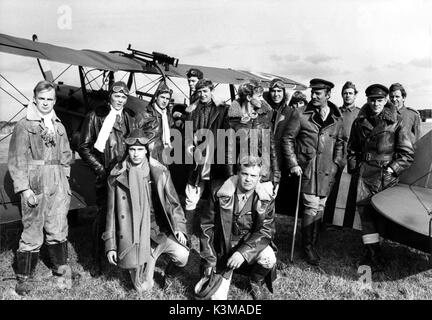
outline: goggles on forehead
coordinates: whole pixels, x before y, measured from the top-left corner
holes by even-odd
[[[127,95],[129,94],[129,90],[126,88],[122,86],[113,86],[112,88],[112,92],[118,93],[119,92],[123,93],[123,94]]]
[[[155,136],[156,135],[154,132],[150,132],[149,135],[150,136],[133,137],[129,137],[125,139],[125,143],[129,146],[136,145],[134,144],[139,144],[144,146],[148,144]]]
[[[284,89],[285,87],[285,83],[284,85],[283,81],[277,81],[269,88],[273,88],[277,87],[281,89]]]
[[[149,141],[149,139],[145,137],[135,138],[137,137],[130,137],[132,138],[127,138],[125,139],[125,143],[129,146],[131,146],[139,144],[143,146],[145,146]]]

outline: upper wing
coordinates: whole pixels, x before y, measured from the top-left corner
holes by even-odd
[[[143,71],[142,64],[132,59],[115,54],[89,50],[76,50],[64,47],[49,44],[41,42],[35,42],[25,39],[2,34],[0,34],[0,52],[32,57],[52,61],[68,64],[92,67],[104,70],[115,71],[121,70],[128,71]]]
[[[158,74],[158,70],[154,67],[141,60],[115,53],[110,53],[92,50],[77,50],[41,42],[37,42],[4,34],[0,34],[0,52],[32,57],[52,61],[68,64],[91,67],[103,70],[116,71],[120,70]],[[255,73],[227,68],[221,68],[183,64],[178,64],[178,67],[170,66],[169,70],[165,72],[167,76],[186,78],[187,71],[191,68],[198,68],[202,71],[206,77],[217,83],[238,84],[253,79],[261,82],[265,85],[269,83],[273,78],[280,78],[289,87],[294,90],[305,90],[307,86],[282,76],[275,75],[267,73]]]

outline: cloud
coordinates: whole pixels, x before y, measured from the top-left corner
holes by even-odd
[[[270,57],[271,60],[283,62],[294,62],[299,60],[300,58],[300,56],[291,54],[282,55],[272,54]]]
[[[420,58],[414,59],[408,62],[408,65],[410,65],[421,68],[427,68],[427,69],[431,68],[432,64],[431,59],[430,57],[423,57],[425,58]]]
[[[308,56],[303,59],[306,61],[314,64],[318,64],[338,59],[337,57],[334,57],[323,54],[313,54],[315,55]]]
[[[369,72],[373,72],[377,71],[377,68],[373,66],[370,65],[366,67],[365,66],[364,71]]]
[[[187,48],[184,52],[184,55],[191,56],[193,56],[205,54],[210,52],[210,48],[200,45],[201,46],[196,46]]]

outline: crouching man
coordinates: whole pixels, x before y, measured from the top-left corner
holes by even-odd
[[[259,183],[261,177],[262,163],[259,157],[249,156],[240,161],[238,174],[227,179],[220,188],[216,190],[211,198],[209,211],[201,214],[201,227],[202,235],[200,239],[200,253],[202,260],[202,272],[204,277],[210,277],[213,272],[225,269],[235,269],[248,275],[250,283],[250,291],[254,299],[259,300],[268,298],[268,294],[263,286],[264,282],[272,293],[272,282],[276,277],[276,259],[275,252],[276,248],[272,240],[275,235],[273,187],[271,182]]]
[[[8,168],[14,184],[14,190],[21,195],[21,204],[23,229],[16,254],[16,272],[18,282],[15,289],[18,294],[23,295],[28,293],[33,289],[29,279],[34,271],[38,261],[39,251],[44,241],[44,229],[46,234],[45,242],[55,275],[62,277],[58,283],[62,283],[71,288],[71,270],[67,263],[68,252],[67,247],[68,224],[67,218],[71,197],[71,192],[68,180],[72,155],[65,129],[53,109],[56,99],[56,94],[54,84],[47,81],[40,81],[34,89],[34,97],[33,104],[28,105],[26,117],[20,120],[16,125],[10,141],[8,160]]]
[[[166,253],[171,259],[165,271],[165,287],[171,284],[173,275],[178,271],[178,267],[183,267],[187,264],[189,253],[186,236],[186,224],[184,213],[173,185],[169,171],[163,164],[148,156],[148,146],[152,140],[141,129],[135,129],[125,141],[128,149],[126,159],[115,166],[108,179],[108,196],[106,228],[102,236],[105,246],[107,258],[110,263],[129,270],[134,287],[139,292],[152,289],[154,283],[153,276],[156,261],[161,254]],[[154,184],[153,193],[150,183]]]

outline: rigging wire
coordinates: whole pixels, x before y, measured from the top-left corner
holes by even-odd
[[[18,89],[9,81],[2,75],[0,73],[0,77],[2,78],[11,86],[19,93],[27,100],[30,101],[30,99],[29,99]]]
[[[54,82],[62,75],[71,67],[73,66],[71,65],[69,65],[66,69],[59,74],[53,81]]]

